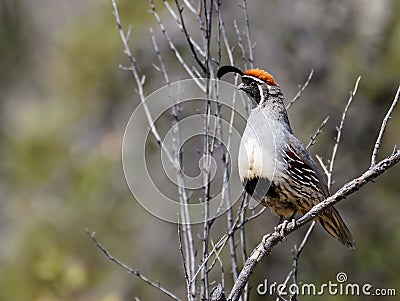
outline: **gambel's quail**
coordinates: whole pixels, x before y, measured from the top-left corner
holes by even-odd
[[[290,125],[284,103],[284,97],[280,88],[273,77],[264,70],[256,69],[247,70],[243,72],[234,66],[222,66],[217,73],[217,77],[221,78],[224,74],[231,72],[241,75],[242,81],[238,88],[243,91],[249,96],[253,103],[246,127],[241,140],[238,163],[239,169],[239,175],[246,191],[282,219],[291,219],[297,214],[304,214],[317,204],[329,196],[329,190],[324,176],[304,146],[294,134]],[[350,249],[355,249],[355,240],[336,209],[331,206],[315,218],[326,231]]]

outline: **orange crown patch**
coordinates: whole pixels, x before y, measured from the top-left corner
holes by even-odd
[[[258,69],[251,69],[247,70],[244,72],[246,75],[253,76],[261,80],[262,80],[269,85],[274,86],[276,86],[277,85],[272,75],[265,71],[257,68]]]

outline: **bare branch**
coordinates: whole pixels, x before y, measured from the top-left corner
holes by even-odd
[[[247,0],[243,0],[243,6],[242,6],[245,18],[245,20],[246,26],[245,26],[247,42],[248,42],[249,57],[250,67],[253,68],[253,62],[254,64],[253,57],[253,45],[250,33],[250,24],[249,20],[247,4]]]
[[[243,222],[246,223],[252,220],[253,219],[254,219],[261,215],[261,214],[268,208],[264,206],[257,212],[252,214],[251,216],[247,217],[245,221]],[[237,225],[240,226],[242,225]]]
[[[187,30],[183,16],[183,9],[184,8],[180,7],[179,2],[178,0],[175,0],[175,3],[179,13],[180,18],[180,22],[179,22],[182,32],[183,30],[184,36],[185,36],[191,51],[193,57],[202,70],[205,75],[206,73],[206,68],[204,65],[204,64],[199,58],[197,54],[197,52],[193,43],[193,41],[190,36],[190,35]]]
[[[151,10],[151,12],[155,17],[158,23],[160,28],[168,43],[171,50],[172,50],[176,57],[178,61],[188,74],[195,82],[202,91],[205,91],[204,83],[202,83],[200,79],[195,76],[192,71],[188,64],[187,64],[171,39],[155,7],[154,2],[153,0],[150,0]]]
[[[242,225],[239,232],[240,237],[241,253],[243,262],[245,262],[246,261],[248,257],[246,245],[246,234],[245,229],[246,211],[247,209],[249,196],[248,193],[245,193],[244,198],[243,207],[241,211],[240,212],[240,221]],[[248,281],[244,289],[244,296],[243,300],[246,301],[249,299],[250,289],[250,285]]]
[[[165,82],[169,85],[170,83],[169,77],[166,69],[165,66],[163,58],[159,50],[159,48],[156,40],[154,34],[153,30],[150,26],[150,32],[154,49],[157,55],[158,59],[160,63],[160,70],[164,77]]]
[[[329,172],[326,165],[325,164],[322,159],[319,155],[316,155],[316,157],[325,174],[328,178],[329,176]]]
[[[170,153],[163,143],[161,138],[155,126],[155,123],[152,117],[149,109],[145,101],[145,97],[143,87],[143,82],[139,75],[138,68],[137,68],[135,59],[131,52],[126,36],[123,30],[121,21],[120,19],[118,7],[115,0],[112,0],[113,12],[122,43],[124,47],[124,52],[127,56],[129,60],[131,65],[129,69],[132,74],[136,84],[139,97],[142,104],[145,112],[146,118],[150,126],[150,129],[157,142],[161,147],[164,151],[170,163],[174,165],[174,161]]]
[[[301,94],[309,84],[312,78],[314,71],[313,69],[312,69],[305,83],[301,86],[299,84],[299,89],[297,93],[291,101],[287,104],[286,109],[288,110],[296,101],[300,99],[301,95]]]
[[[229,44],[229,40],[227,36],[225,24],[223,20],[221,12],[219,6],[220,6],[220,2],[216,1],[218,2],[214,2],[218,17],[219,22],[219,26],[222,34],[222,38],[224,42],[225,48],[228,55],[229,61],[231,65],[234,65],[233,53],[232,49]]]
[[[242,41],[241,33],[240,33],[236,20],[233,21],[234,25],[234,29],[235,28],[238,40],[238,45],[241,50],[241,55],[244,65],[245,69],[247,69],[247,65],[246,52],[243,44]]]
[[[192,296],[191,291],[191,287],[189,278],[188,274],[187,270],[188,271],[186,264],[186,260],[183,252],[182,237],[181,228],[181,224],[179,221],[179,217],[178,219],[178,231],[179,245],[179,249],[182,261],[183,267],[186,283],[187,288],[188,300],[192,300],[194,296]]]
[[[326,124],[330,117],[326,117],[318,128],[315,132],[310,138],[310,140],[306,147],[306,149],[307,149],[314,145],[319,134],[321,134],[322,130],[322,129]]]
[[[328,179],[327,184],[328,182],[328,188],[330,188],[332,181],[332,175],[334,163],[339,143],[340,143],[341,135],[343,128],[343,127],[347,112],[352,101],[357,91],[358,86],[361,79],[360,75],[356,81],[353,91],[350,94],[348,101],[342,114],[342,116],[340,124],[338,128],[337,129],[337,135],[335,144],[333,148],[329,166]]]
[[[179,164],[179,160],[176,155],[173,159],[173,157],[163,142],[154,124],[154,122],[149,109],[145,101],[145,97],[143,89],[143,83],[144,77],[140,78],[135,60],[128,45],[127,37],[124,32],[122,26],[117,5],[115,0],[112,0],[113,7],[113,11],[122,42],[124,46],[124,52],[129,58],[131,65],[129,69],[132,73],[135,80],[139,96],[145,112],[146,117],[150,126],[151,131],[158,143],[165,153],[169,161],[177,171],[177,178],[180,185],[178,190],[182,205],[187,199],[186,191],[180,187],[185,187],[183,184],[183,176]],[[185,249],[188,249],[188,258],[190,265],[189,271],[191,271],[193,275],[195,267],[193,244],[193,240],[190,227],[190,217],[187,210],[182,212],[182,217],[184,220],[184,224],[183,231],[188,242]],[[163,62],[161,55],[158,50],[158,45],[153,38],[153,45],[158,55],[165,80],[169,82],[168,76],[165,68]],[[195,288],[193,285],[192,291],[194,294]],[[184,206],[184,208],[188,208]]]
[[[314,227],[315,227],[316,221],[314,220],[309,227],[299,247],[297,248],[296,244],[294,247],[293,254],[293,268],[292,272],[293,278],[293,283],[298,284],[297,279],[298,261],[300,256],[309,238]]]
[[[285,288],[289,280],[293,273],[293,270],[290,270],[287,276],[282,284]],[[278,301],[282,300],[282,297],[278,295],[276,301]]]
[[[181,24],[179,19],[175,12],[168,2],[169,1],[163,0],[165,6],[172,17],[176,22],[180,29],[183,31],[182,24]],[[195,40],[190,37],[190,41],[194,47],[198,52],[201,56],[205,57],[205,53],[203,49],[197,44]],[[185,3],[185,7],[188,8],[193,14],[193,11],[191,10],[192,6],[191,7],[191,8]],[[195,12],[194,13],[197,17],[197,13]],[[189,2],[187,1],[183,0],[185,1],[184,2]]]
[[[187,204],[189,199],[187,195],[186,189],[185,180],[182,169],[180,167],[180,146],[181,146],[179,126],[179,104],[173,106],[172,112],[173,118],[173,126],[172,130],[173,136],[173,156],[175,160],[176,172],[177,179],[178,183],[178,191],[179,199],[181,206],[182,228],[184,236],[184,244],[187,263],[184,267],[188,269],[184,272],[190,275],[188,279],[194,274],[195,266],[195,260],[194,243],[192,233],[190,220],[190,216]],[[188,283],[188,300],[192,300],[195,296],[195,283]]]
[[[383,136],[386,129],[387,124],[396,105],[399,99],[400,95],[400,86],[399,86],[391,106],[382,122],[382,123],[376,142],[374,147],[371,159],[371,166],[375,165],[376,164],[376,160],[380,147],[382,139]]]
[[[108,259],[124,269],[129,273],[134,275],[151,286],[159,290],[163,293],[168,296],[172,299],[177,301],[181,301],[181,299],[179,298],[173,293],[167,289],[162,286],[159,282],[154,282],[149,279],[146,277],[136,269],[133,269],[124,263],[112,256],[110,252],[103,247],[95,237],[95,232],[88,231],[90,230],[86,228],[85,229],[86,232],[95,244],[99,250],[103,252],[107,258]]]
[[[330,206],[344,199],[361,188],[369,182],[376,178],[400,161],[400,151],[398,150],[372,167],[371,167],[360,176],[345,184],[334,194],[315,206],[308,212],[300,218],[287,224],[283,229],[279,225],[274,232],[266,235],[261,243],[255,248],[245,264],[229,295],[228,300],[233,301],[238,300],[251,274],[255,267],[266,255],[270,254],[272,248],[284,239],[288,235],[312,220],[329,206]]]

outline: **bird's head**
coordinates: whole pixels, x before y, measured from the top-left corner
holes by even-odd
[[[243,72],[236,67],[227,65],[219,68],[217,73],[217,77],[220,78],[227,73],[235,73],[241,75],[242,83],[238,87],[239,89],[244,91],[254,102],[254,106],[265,105],[271,97],[275,98],[278,96],[280,99],[281,95],[281,91],[275,80],[272,75],[265,71],[260,69],[250,69]]]

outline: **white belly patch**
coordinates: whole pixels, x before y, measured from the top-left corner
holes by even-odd
[[[244,179],[251,179],[255,177],[266,178],[272,180],[275,168],[275,144],[272,135],[264,135],[264,133],[257,135],[250,127],[246,127],[240,145],[238,162],[239,174],[242,183]]]

